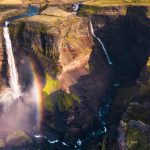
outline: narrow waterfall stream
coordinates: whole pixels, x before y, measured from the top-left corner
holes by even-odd
[[[13,99],[17,99],[20,95],[20,86],[18,80],[18,74],[17,69],[15,63],[14,55],[13,54],[12,45],[9,33],[9,27],[8,29],[9,22],[7,21],[6,20],[5,25],[3,28],[3,33],[5,41],[6,47],[7,58],[10,72],[10,76],[9,83],[11,89],[13,93]]]
[[[91,32],[94,38],[96,38],[99,42],[100,43],[105,54],[108,62],[110,64],[108,65],[113,65],[113,64],[110,58],[104,45],[100,38],[99,38],[95,35],[93,25],[91,21],[90,20],[90,24]]]

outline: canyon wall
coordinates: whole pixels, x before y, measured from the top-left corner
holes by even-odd
[[[61,135],[62,139],[70,144],[79,138],[85,138],[90,132],[99,130],[99,119],[98,112],[105,99],[107,91],[113,83],[121,85],[117,91],[117,94],[113,102],[106,120],[108,131],[105,140],[104,147],[108,148],[126,146],[132,147],[137,145],[130,145],[132,137],[132,128],[136,124],[141,127],[149,125],[148,111],[142,112],[149,109],[148,95],[149,87],[148,79],[150,74],[143,70],[149,59],[150,46],[149,43],[150,39],[149,26],[150,22],[147,14],[149,14],[149,7],[129,7],[125,6],[117,7],[105,7],[100,9],[93,7],[89,7],[85,6],[81,7],[78,16],[72,13],[63,11],[57,7],[50,7],[50,6],[38,15],[14,21],[9,27],[15,56],[17,62],[16,64],[20,75],[19,79],[20,83],[24,83],[21,76],[27,75],[22,73],[24,69],[19,67],[23,60],[18,56],[22,54],[27,57],[36,58],[35,64],[40,71],[37,73],[41,80],[43,87],[43,95],[45,103],[45,117],[42,124],[42,130],[45,131],[52,129]],[[92,21],[96,35],[102,40],[114,65],[112,66],[109,65],[99,42],[92,36],[91,32],[89,18]],[[1,66],[3,66],[5,47],[0,51],[1,59]],[[94,148],[99,148],[98,144],[89,145],[89,149]],[[141,90],[146,92],[138,97],[139,85]],[[130,131],[124,130],[122,124],[128,126]],[[120,136],[125,133],[130,135],[124,137],[124,139],[120,139]],[[134,102],[130,103],[131,99],[139,99]],[[0,42],[4,45],[2,34]],[[117,129],[119,127],[119,140],[117,141],[118,134]],[[127,145],[123,140],[129,138]],[[144,124],[135,122],[131,120],[144,122]],[[139,111],[143,113],[139,119]],[[122,117],[123,123],[119,126]],[[122,115],[126,109],[126,111],[123,118]],[[2,68],[1,72],[6,72]],[[145,134],[141,136],[145,138]],[[5,64],[7,68],[6,59]]]
[[[98,115],[99,107],[103,102],[103,99],[113,78],[113,72],[107,61],[100,44],[94,39],[93,39],[88,18],[76,16],[72,13],[65,12],[56,7],[49,7],[39,15],[15,21],[10,27],[14,50],[18,51],[23,51],[29,55],[33,53],[37,57],[45,71],[46,84],[43,90],[45,101],[45,107],[46,111],[51,117],[43,121],[43,130],[50,127],[63,134],[63,138],[69,142],[76,140],[77,138],[85,136],[93,130],[96,130],[99,125]],[[71,137],[70,141],[67,140]],[[61,17],[59,16],[61,11]]]

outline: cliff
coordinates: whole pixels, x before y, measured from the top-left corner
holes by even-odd
[[[141,149],[145,150],[150,148],[149,142],[150,132],[150,127],[149,108],[150,107],[149,98],[149,60],[147,64],[147,65],[143,70],[141,73],[141,77],[138,80],[135,86],[130,88],[136,88],[136,92],[131,92],[132,96],[133,97],[128,97],[128,103],[124,113],[123,112],[122,120],[120,123],[119,132],[119,136],[118,140],[120,148],[134,149]]]
[[[56,6],[49,6],[39,14],[34,16],[17,20],[12,23],[9,28],[17,67],[19,74],[19,81],[22,86],[22,92],[31,86],[31,79],[27,69],[30,62],[25,63],[27,58],[34,63],[37,69],[36,74],[38,75],[43,87],[44,107],[44,119],[42,123],[42,132],[48,132],[53,130],[57,136],[61,137],[61,140],[71,145],[75,143],[79,138],[83,139],[88,139],[89,134],[98,131],[100,127],[99,109],[103,106],[108,99],[112,99],[110,104],[109,113],[105,119],[108,132],[102,145],[102,140],[97,139],[85,144],[88,149],[99,149],[103,147],[103,149],[115,149],[126,147],[130,149],[137,149],[140,140],[144,138],[141,148],[149,148],[148,142],[149,134],[149,73],[148,69],[150,49],[149,40],[150,42],[149,24],[150,22],[148,17],[150,8],[147,6],[130,6],[126,5],[114,6],[107,6],[99,7],[87,2],[86,5],[81,5],[78,16],[73,13],[68,12],[63,10],[71,10],[70,5]],[[114,65],[109,65],[101,45],[92,35],[90,25],[90,19],[93,25],[96,36],[102,40]],[[7,68],[6,58],[4,56],[5,46],[1,50],[1,65]],[[110,96],[108,91],[113,87],[115,90]],[[0,71],[6,72],[2,67]],[[2,44],[4,45],[2,36]],[[145,67],[147,63],[147,69]],[[119,138],[117,142],[118,135]],[[4,144],[2,140],[2,145]],[[148,145],[147,147],[143,145]]]
[[[13,46],[16,51],[24,51],[30,55],[33,53],[38,59],[46,75],[43,77],[46,83],[44,86],[43,92],[45,97],[45,109],[51,117],[43,122],[44,130],[49,127],[54,129],[58,132],[63,133],[63,138],[69,142],[76,140],[80,136],[82,137],[88,133],[98,125],[98,120],[97,116],[100,104],[101,104],[113,77],[112,69],[108,64],[102,49],[98,42],[93,39],[91,32],[89,21],[86,17],[79,17],[71,13],[65,12],[56,7],[49,7],[38,15],[24,19],[17,20],[12,24],[10,28]],[[72,137],[74,134],[74,138],[68,141],[69,137]],[[61,117],[57,117],[61,115]]]

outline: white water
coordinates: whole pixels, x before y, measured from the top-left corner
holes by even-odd
[[[98,40],[101,45],[104,52],[106,56],[108,62],[110,66],[111,65],[113,64],[110,58],[104,45],[100,38],[99,38],[95,35],[93,25],[91,21],[90,20],[90,24],[91,32],[93,36],[94,37]]]
[[[79,3],[75,4],[74,4],[73,8],[74,12],[77,12],[79,9]]]
[[[12,45],[9,33],[9,27],[8,29],[9,22],[7,21],[6,20],[5,25],[3,28],[3,33],[5,41],[6,47],[7,58],[10,72],[10,77],[9,81],[10,89],[12,90],[13,94],[12,96],[14,100],[15,99],[18,98],[20,95],[20,88],[18,80],[18,75],[15,63],[14,55],[13,54]]]

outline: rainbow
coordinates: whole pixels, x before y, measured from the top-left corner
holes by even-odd
[[[42,87],[42,82],[39,76],[37,68],[33,60],[31,58],[30,60],[30,67],[32,71],[33,77],[33,92],[35,100],[34,100],[36,105],[37,111],[37,129],[40,130],[41,126],[41,124],[43,116],[43,111],[44,103],[42,91],[43,85]]]

